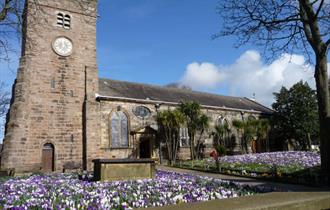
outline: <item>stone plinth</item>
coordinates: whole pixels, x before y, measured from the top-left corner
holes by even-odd
[[[153,178],[155,175],[155,161],[152,159],[96,159],[93,160],[94,166],[94,179],[97,181],[106,181],[123,180],[136,179]]]

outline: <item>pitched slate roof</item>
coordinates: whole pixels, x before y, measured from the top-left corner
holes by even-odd
[[[99,78],[99,94],[102,96],[116,97],[133,99],[170,102],[178,103],[182,101],[194,101],[198,102],[202,105],[207,106],[222,107],[235,109],[250,110],[257,111],[269,114],[273,111],[272,110],[254,101],[247,98],[241,97],[236,97],[219,95],[177,88],[173,88],[153,85],[136,83],[130,82],[107,79]]]

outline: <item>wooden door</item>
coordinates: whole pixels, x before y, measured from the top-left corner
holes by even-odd
[[[257,141],[256,140],[252,140],[251,145],[252,153],[256,153],[257,151]]]
[[[151,158],[151,152],[150,143],[150,139],[141,139],[140,146],[140,158]]]
[[[50,172],[54,171],[54,146],[52,144],[48,143],[44,145],[42,151],[42,171],[45,172]]]

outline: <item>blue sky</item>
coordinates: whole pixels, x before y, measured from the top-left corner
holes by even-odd
[[[244,49],[233,49],[231,39],[222,39],[212,40],[211,36],[217,32],[221,25],[215,9],[218,0],[209,0],[205,1],[195,0],[139,0],[135,1],[129,0],[101,0],[99,3],[99,11],[100,17],[98,23],[98,32],[97,37],[99,73],[100,77],[106,77],[124,80],[158,84],[165,84],[179,80],[186,68],[187,64],[194,62],[206,62],[204,61],[226,64],[233,62]]]
[[[306,59],[301,55],[295,55],[291,56],[284,54],[270,63],[264,62],[257,48],[251,45],[247,45],[237,49],[233,47],[235,38],[229,37],[212,40],[211,36],[217,33],[222,27],[221,21],[216,11],[217,0],[99,0],[99,17],[97,25],[97,49],[99,76],[114,79],[162,85],[174,82],[178,82],[192,87],[193,89],[227,95],[251,97],[255,94],[256,100],[270,107],[273,99],[272,93],[279,90],[281,86],[290,86],[302,79],[307,81],[314,87],[312,67],[304,65]],[[0,80],[5,81],[9,90],[16,76],[18,56],[12,53],[12,61],[9,65],[2,62],[0,66]],[[13,38],[13,42],[19,52],[19,42]],[[0,140],[2,135],[0,130]]]
[[[217,33],[221,26],[221,22],[216,12],[216,8],[217,0],[208,0],[206,1],[194,0],[100,0],[98,7],[99,17],[97,27],[97,51],[99,71],[99,76],[108,78],[131,81],[164,85],[173,82],[180,80],[188,64],[192,62],[209,62],[214,63],[229,64],[235,61],[245,50],[254,48],[247,46],[237,49],[233,48],[233,43],[232,38],[224,38],[212,40],[211,36]],[[6,70],[1,72],[1,80],[4,80],[10,86],[15,78],[16,74],[18,56],[13,54],[11,63],[9,64],[10,72],[6,71],[8,68],[6,64],[2,63],[0,67]],[[209,91],[226,94],[226,90],[216,89],[210,89]],[[13,39],[13,43],[18,51],[20,47],[17,40]]]

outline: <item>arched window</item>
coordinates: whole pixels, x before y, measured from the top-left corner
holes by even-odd
[[[180,147],[189,147],[190,145],[189,137],[188,132],[188,128],[184,127],[181,127],[180,130]]]
[[[115,111],[117,112],[113,112],[110,119],[111,129],[111,147],[118,148],[122,147],[123,148],[128,147],[128,119],[126,115],[123,111]]]
[[[132,111],[133,112],[135,116],[142,118],[146,118],[151,115],[151,112],[147,107],[143,106],[137,106],[133,108]]]
[[[220,116],[217,121],[217,125],[225,126],[225,128],[229,130],[230,129],[229,125],[230,127],[228,120],[224,117]]]
[[[59,12],[58,14],[57,12],[57,26],[67,29],[70,29],[71,19],[70,15],[62,13],[63,12]]]
[[[248,118],[249,121],[255,121],[256,119],[256,117],[252,115],[249,115]]]
[[[218,144],[220,143],[224,146],[228,148],[232,145],[232,143],[230,139],[231,131],[230,125],[228,119],[226,117],[222,116],[220,116],[217,121],[217,126],[221,126],[222,133],[221,135],[220,142],[218,142]]]

